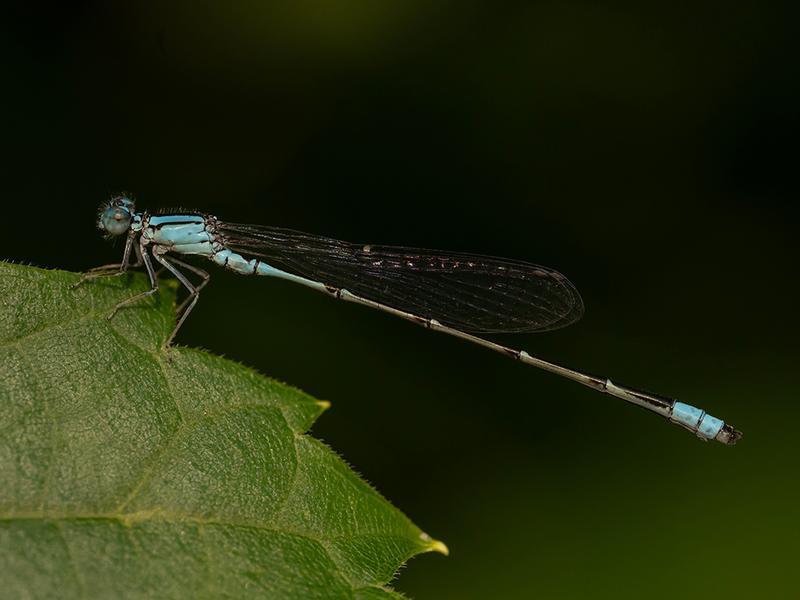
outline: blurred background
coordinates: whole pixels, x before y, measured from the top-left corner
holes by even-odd
[[[557,268],[580,288],[587,308],[584,320],[562,332],[501,338],[536,355],[701,406],[743,430],[745,437],[735,448],[704,442],[635,407],[464,343],[284,282],[241,277],[213,268],[211,283],[177,341],[235,359],[333,403],[313,430],[423,529],[448,544],[452,555],[416,557],[401,573],[396,588],[415,598],[611,598],[790,597],[794,587],[800,525],[797,429],[797,238],[798,42],[796,9],[770,2],[701,2],[682,7],[673,2],[302,2],[63,3],[51,6],[6,5],[2,22],[2,224],[0,258],[78,271],[118,259],[123,247],[106,243],[95,229],[95,208],[113,192],[130,191],[142,209],[176,206],[196,208],[230,220],[284,226],[358,242],[413,245],[513,257]]]

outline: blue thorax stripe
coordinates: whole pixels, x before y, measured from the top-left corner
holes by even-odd
[[[205,216],[194,214],[174,214],[172,215],[157,215],[149,217],[149,225],[153,227],[159,227],[163,225],[198,223],[205,223]]]

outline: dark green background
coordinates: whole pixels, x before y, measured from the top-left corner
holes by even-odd
[[[745,431],[737,447],[706,444],[634,407],[453,339],[282,282],[245,278],[214,270],[213,279],[178,341],[232,357],[333,403],[314,430],[421,527],[450,545],[451,557],[418,557],[403,572],[397,587],[415,598],[558,598],[789,597],[794,594],[799,533],[797,314],[798,15],[776,2],[706,2],[679,9],[673,2],[531,3],[301,1],[280,3],[97,3],[4,9],[2,44],[2,256],[11,260],[79,271],[117,258],[122,246],[108,246],[94,229],[95,207],[112,192],[129,190],[144,208],[187,205],[232,220],[291,227],[359,242],[416,245],[515,257],[556,267],[581,289],[587,309],[583,322],[560,332],[504,339],[535,354],[697,404]]]

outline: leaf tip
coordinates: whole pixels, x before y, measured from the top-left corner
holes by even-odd
[[[434,539],[427,535],[424,533],[420,536],[424,542],[424,552],[437,552],[445,556],[449,556],[449,549],[444,542]]]
[[[332,404],[328,401],[324,400],[315,400],[315,402],[320,408],[323,412],[329,409],[331,405]]]

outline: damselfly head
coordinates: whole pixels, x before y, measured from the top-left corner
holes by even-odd
[[[98,221],[97,225],[99,229],[105,232],[110,236],[118,236],[128,231],[135,209],[135,205],[132,198],[126,195],[120,195],[114,197],[108,202],[100,206],[98,217]]]

